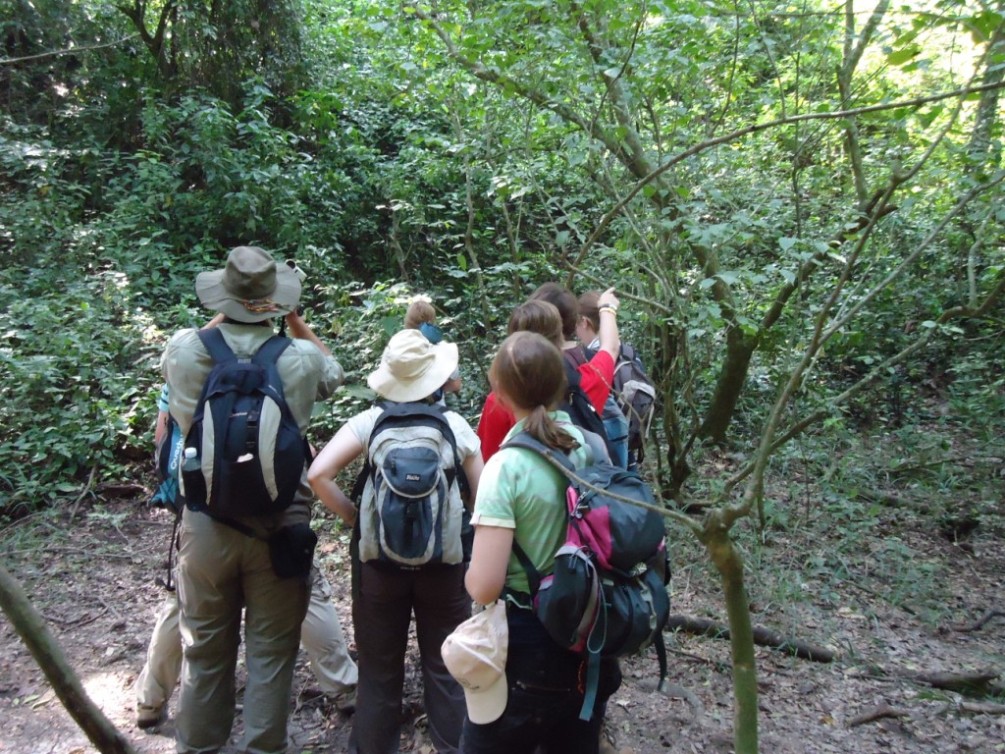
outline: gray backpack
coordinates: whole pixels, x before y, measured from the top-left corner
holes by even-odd
[[[375,423],[368,443],[366,461],[356,483],[353,496],[359,503],[359,558],[361,562],[382,561],[413,568],[435,563],[458,564],[463,561],[462,532],[463,506],[462,495],[467,491],[467,481],[457,452],[456,441],[442,406],[433,403],[381,403],[382,412]]]

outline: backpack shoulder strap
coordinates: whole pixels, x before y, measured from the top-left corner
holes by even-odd
[[[263,367],[266,372],[269,386],[281,400],[280,403],[285,417],[287,413],[292,420],[292,415],[285,401],[284,387],[278,369],[278,361],[282,354],[292,343],[290,338],[279,335],[274,335],[261,345],[252,358],[252,363]]]
[[[528,577],[529,595],[532,600],[539,591],[542,578],[541,574],[535,567],[526,552],[514,537],[511,549]],[[511,592],[516,596],[521,596],[516,592]]]
[[[205,329],[207,330],[198,330],[196,334],[199,338],[215,363],[220,364],[226,363],[232,361],[236,361],[237,357],[227,343],[223,335],[218,328]]]
[[[511,447],[518,447],[530,450],[543,457],[560,470],[568,477],[575,474],[576,469],[570,458],[566,454],[544,444],[525,431],[519,433],[511,439],[503,444],[500,449]]]
[[[419,423],[437,426],[450,444],[456,457],[457,452],[455,436],[450,426],[443,407],[436,404],[414,403],[400,403],[384,402],[380,404],[382,412],[377,419],[371,432],[371,439],[384,424],[404,424],[407,420],[422,416]]]
[[[252,361],[263,366],[275,366],[283,352],[290,346],[292,342],[290,338],[279,335],[273,335],[263,344],[253,356]]]
[[[581,376],[578,367],[571,363],[569,359],[565,358],[564,357],[563,362],[569,389],[579,388],[581,380]]]
[[[588,362],[590,357],[585,347],[578,345],[573,348],[563,349],[563,358],[569,363],[576,368]]]

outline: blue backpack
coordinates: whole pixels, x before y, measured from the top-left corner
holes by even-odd
[[[290,505],[299,486],[310,450],[285,400],[277,365],[279,358],[292,341],[282,336],[273,336],[261,346],[252,358],[238,358],[226,343],[221,332],[216,328],[197,332],[214,362],[196,407],[191,428],[186,438],[185,451],[194,448],[199,465],[185,457],[182,467],[182,491],[189,509],[206,511],[215,517],[224,518],[271,515],[280,512]]]
[[[178,513],[184,503],[179,491],[180,468],[184,445],[184,441],[179,425],[169,414],[167,428],[164,436],[155,450],[155,463],[159,484],[149,502],[150,505],[164,507]]]

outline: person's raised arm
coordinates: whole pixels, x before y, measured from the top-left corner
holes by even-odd
[[[295,310],[286,315],[285,319],[290,336],[297,339],[307,340],[311,342],[325,355],[332,355],[330,349],[315,335],[311,329],[303,319]]]
[[[613,286],[602,293],[598,300],[600,349],[609,353],[614,361],[617,362],[620,349],[620,340],[617,323],[617,312],[619,305],[619,301],[614,292]]]
[[[336,482],[335,478],[339,472],[347,466],[365,450],[364,446],[346,424],[336,434],[315,458],[308,471],[308,482],[314,492],[328,510],[332,511],[350,526],[354,524],[356,516],[355,505]]]

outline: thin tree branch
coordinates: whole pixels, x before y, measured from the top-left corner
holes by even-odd
[[[574,264],[578,266],[589,250],[614,218],[620,214],[624,207],[642,191],[647,185],[679,163],[704,151],[758,132],[803,121],[824,120],[834,120],[862,114],[909,107],[914,107],[985,91],[1005,88],[1005,82],[963,88],[921,97],[835,111],[801,114],[750,125],[696,144],[672,157],[649,174],[640,179],[624,197],[602,217],[594,231],[584,244]]]
[[[116,46],[139,36],[139,33],[134,33],[113,42],[93,45],[74,47],[15,58],[0,59],[0,65],[11,65],[29,61],[52,57],[56,57],[112,47]]]

